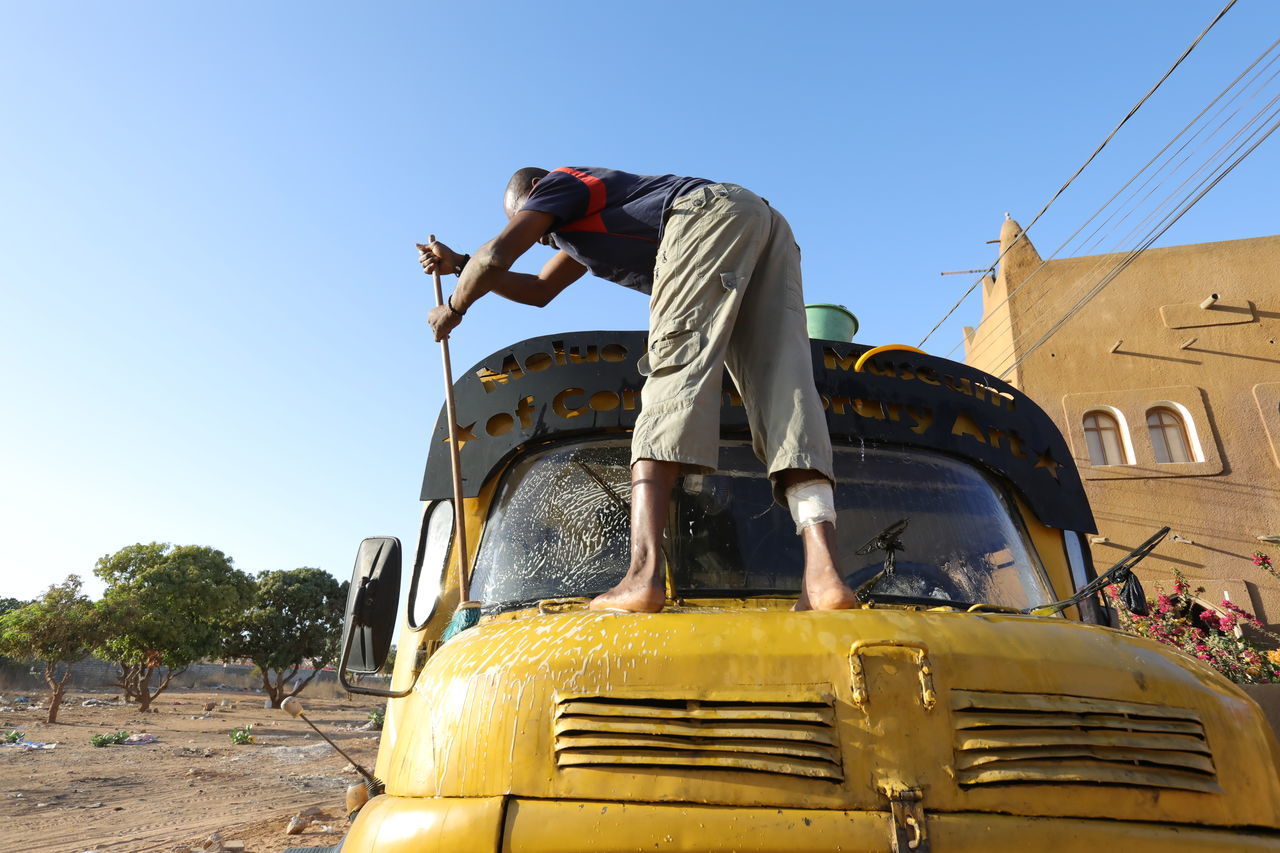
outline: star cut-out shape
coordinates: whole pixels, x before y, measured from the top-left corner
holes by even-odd
[[[1053,458],[1049,448],[1038,454],[1038,458],[1034,468],[1044,468],[1056,479],[1058,479],[1058,469],[1062,465]]]
[[[467,442],[477,440],[472,430],[476,423],[477,422],[464,426],[454,424],[458,442],[458,448],[460,452]],[[449,443],[450,437],[447,435],[443,442]]]

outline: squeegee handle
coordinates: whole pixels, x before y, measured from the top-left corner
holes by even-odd
[[[456,535],[455,543],[461,602],[470,601],[469,589],[470,581],[467,563],[467,548],[465,518],[463,507],[462,487],[457,423],[448,338],[440,340],[441,346],[447,421],[448,425]],[[432,273],[437,308],[445,305],[439,269]],[[434,243],[437,237],[433,234],[428,236],[428,243]]]
[[[354,767],[356,771],[370,783],[375,785],[382,784],[377,778],[372,775],[353,759],[308,719],[305,715],[300,713],[299,716],[323,739]]]

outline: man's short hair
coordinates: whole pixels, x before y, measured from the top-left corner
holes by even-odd
[[[513,213],[517,205],[530,191],[535,180],[540,179],[548,174],[548,170],[537,167],[525,167],[516,171],[509,180],[504,196],[504,205]]]

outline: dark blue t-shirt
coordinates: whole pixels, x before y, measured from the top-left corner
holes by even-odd
[[[595,167],[564,167],[550,172],[538,182],[522,209],[550,213],[556,218],[551,230],[556,246],[584,265],[595,275],[647,294],[651,292],[656,253],[662,230],[664,213],[673,201],[711,180],[667,175],[641,175]]]

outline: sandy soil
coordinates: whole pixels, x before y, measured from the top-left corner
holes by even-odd
[[[278,710],[264,709],[262,695],[245,691],[173,690],[159,696],[154,713],[140,714],[136,706],[82,707],[83,699],[113,700],[112,694],[75,693],[61,710],[59,724],[45,725],[43,710],[0,711],[0,733],[16,728],[32,741],[58,743],[52,750],[0,749],[0,848],[11,850],[80,853],[84,851],[172,851],[186,844],[196,851],[211,833],[220,832],[226,841],[242,840],[251,853],[277,853],[287,848],[334,844],[341,835],[324,833],[323,826],[345,833],[344,791],[360,778],[344,759],[299,721]],[[371,772],[376,753],[378,732],[358,729],[384,700],[357,696],[350,701],[310,697],[300,694],[312,722]],[[158,743],[95,748],[88,743],[91,735],[119,730],[156,735]],[[316,822],[301,835],[285,836],[284,829],[292,816],[307,808],[321,810]],[[228,738],[232,728],[252,724],[256,744],[236,746]],[[218,706],[206,716],[205,705],[211,702]],[[31,696],[42,703],[48,694]]]

